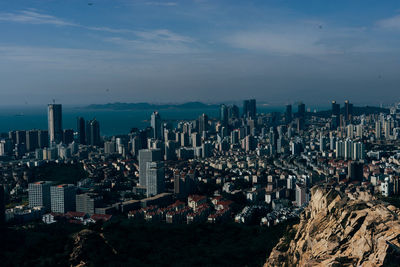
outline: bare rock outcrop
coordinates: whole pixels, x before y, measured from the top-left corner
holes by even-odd
[[[265,266],[400,266],[400,210],[393,206],[388,205],[375,199],[369,194],[364,192],[350,193],[344,193],[332,188],[313,187],[312,192],[312,197],[309,205],[302,214],[300,222],[293,230],[281,239],[268,258]]]
[[[114,258],[117,253],[108,243],[101,234],[98,233],[91,230],[85,229],[75,234],[73,244],[73,248],[69,261],[71,266],[77,266],[81,267],[88,266],[105,266],[107,262],[112,262]]]

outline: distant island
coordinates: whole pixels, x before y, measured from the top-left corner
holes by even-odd
[[[218,105],[207,104],[200,102],[190,102],[179,104],[152,104],[143,102],[141,103],[125,103],[115,102],[117,103],[97,104],[92,104],[84,108],[88,109],[92,109],[113,110],[139,110],[152,109],[152,110],[159,109],[169,109],[173,108],[180,109],[202,109],[217,108]]]

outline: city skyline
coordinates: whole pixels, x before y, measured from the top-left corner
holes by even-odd
[[[0,4],[0,26],[3,36],[0,46],[2,76],[0,105],[36,105],[49,103],[53,99],[64,104],[84,105],[95,103],[122,102],[151,102],[162,103],[195,101],[210,102],[235,101],[246,98],[254,98],[271,103],[286,103],[311,98],[318,104],[335,99],[339,102],[345,101],[344,95],[355,103],[387,103],[399,98],[398,87],[399,79],[396,71],[400,66],[397,59],[400,54],[397,34],[400,28],[399,10],[400,3],[386,0],[384,5],[376,1],[358,2],[336,1],[334,5],[320,2],[298,3],[294,1],[256,1],[236,2],[206,1],[115,1],[111,3],[104,1],[93,1],[92,5],[80,1],[44,3],[37,1],[5,1]]]

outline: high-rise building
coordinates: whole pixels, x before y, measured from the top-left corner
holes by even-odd
[[[347,123],[351,122],[353,113],[353,104],[352,104],[347,100],[345,101],[344,110],[344,118],[346,122]]]
[[[70,184],[61,184],[63,185],[52,186],[50,187],[51,205],[51,212],[65,213],[69,211],[75,211],[76,207],[76,188],[74,185]]]
[[[86,144],[88,145],[95,146],[99,146],[101,142],[100,135],[100,127],[99,122],[95,119],[92,120],[87,122],[86,133]]]
[[[375,136],[377,139],[381,139],[381,123],[380,121],[376,121],[375,124]]]
[[[286,105],[285,118],[286,123],[290,123],[292,120],[292,105],[288,104],[290,105]]]
[[[298,106],[298,111],[297,113],[299,118],[304,118],[305,116],[305,104],[303,103],[299,103]]]
[[[26,145],[26,131],[16,131],[16,144],[25,145]]]
[[[62,138],[63,134],[62,129],[62,105],[60,104],[49,104],[48,107],[48,125],[49,143],[52,144],[57,144],[61,142],[62,142]]]
[[[255,118],[256,116],[256,101],[255,99],[252,99],[248,100],[244,100],[243,103],[243,117]]]
[[[192,145],[193,147],[197,147],[201,146],[201,141],[200,134],[195,132],[196,133],[192,133],[191,135]]]
[[[30,131],[26,131],[26,147],[27,151],[33,151],[37,148],[39,147],[38,136],[38,130],[28,130]]]
[[[239,116],[239,109],[236,105],[232,105],[228,107],[228,118],[231,119],[235,119],[239,118],[240,114]]]
[[[202,134],[208,130],[208,117],[207,115],[203,113],[199,118],[199,133]]]
[[[299,207],[309,202],[309,193],[307,187],[303,185],[297,184],[296,185],[296,205]]]
[[[223,103],[220,107],[220,120],[223,126],[226,126],[228,123],[228,109],[226,105],[224,104]]]
[[[29,202],[29,207],[33,208],[34,207],[44,207],[46,211],[50,211],[51,209],[51,201],[50,190],[51,182],[45,181],[39,181],[41,182],[29,183],[28,188],[29,194],[28,192]]]
[[[348,177],[350,182],[355,181],[362,181],[363,179],[363,163],[353,161],[348,163]]]
[[[86,144],[86,130],[85,119],[82,117],[78,117],[77,120],[77,124],[78,140],[80,144]]]
[[[96,208],[100,208],[102,206],[103,200],[102,196],[100,196],[94,193],[83,193],[85,194],[80,194],[76,195],[76,211],[79,212],[83,212],[88,214],[91,215],[95,214],[96,212],[95,213]]]
[[[339,117],[340,113],[340,104],[337,104],[336,101],[332,101],[332,115],[335,115]]]
[[[161,139],[162,135],[161,130],[161,118],[158,112],[156,111],[152,113],[151,118],[152,136],[152,138],[157,139]]]
[[[320,152],[324,152],[326,149],[327,144],[327,140],[323,134],[321,132],[320,139]]]
[[[340,125],[340,104],[337,104],[336,101],[332,101],[332,128],[335,129]]]
[[[64,130],[63,131],[63,143],[68,145],[69,144],[73,142],[74,140],[74,130],[72,129],[66,129]]]
[[[153,196],[161,193],[164,192],[165,188],[165,177],[164,166],[163,162],[147,162],[146,165],[146,189],[147,197]]]
[[[9,139],[4,139],[0,140],[0,156],[6,156],[11,154],[13,147],[12,141]]]
[[[48,130],[39,130],[38,135],[38,142],[39,142],[38,144],[39,148],[44,148],[49,146],[49,139]]]
[[[358,142],[353,144],[353,151],[352,156],[353,154],[353,160],[364,160],[365,158],[365,147],[364,143],[360,142]]]
[[[162,154],[160,149],[141,149],[143,150],[139,150],[139,182],[140,186],[146,187],[146,166],[147,162],[151,162],[160,161],[162,160]]]

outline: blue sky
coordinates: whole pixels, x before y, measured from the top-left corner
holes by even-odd
[[[134,0],[84,1],[80,0],[58,1],[43,0],[17,1],[0,1],[0,105],[45,104],[54,99],[65,104],[82,104],[116,102],[173,102],[196,101],[212,102],[235,101],[251,97],[276,105],[301,101],[312,104],[324,104],[335,98],[339,102],[349,99],[354,103],[367,104],[389,103],[400,100],[400,1],[339,0],[331,1],[232,1],[204,0],[166,1]]]

